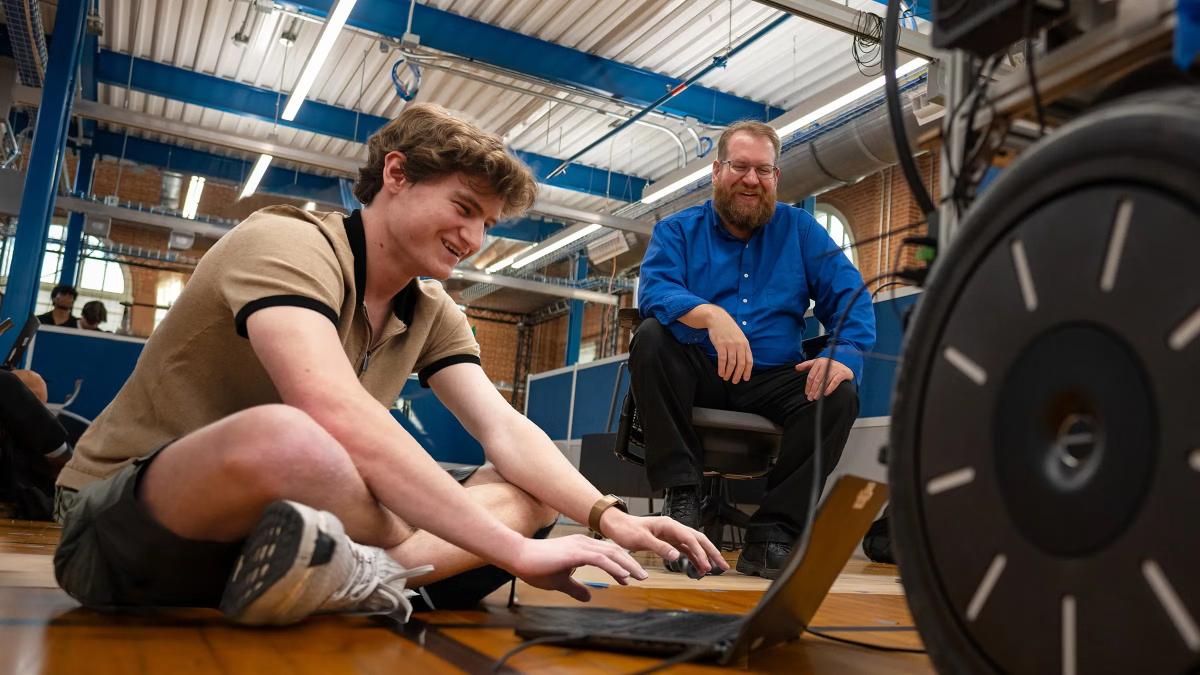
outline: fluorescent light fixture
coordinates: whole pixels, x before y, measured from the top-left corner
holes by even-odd
[[[316,206],[315,202],[310,200],[305,202],[303,206],[303,210],[307,211],[311,211],[315,210]]]
[[[262,154],[256,162],[238,198],[243,199],[253,194],[256,190],[272,160],[274,156],[267,154]]]
[[[641,201],[646,204],[650,204],[657,201],[679,189],[684,187],[698,180],[707,175],[710,175],[712,170],[711,163],[706,163],[705,165],[675,180],[661,186],[654,184],[648,194],[644,194]]]
[[[287,101],[282,117],[286,121],[293,121],[299,110],[347,20],[357,0],[339,0],[330,13],[319,38],[298,80]]]
[[[185,199],[185,203],[181,213],[184,218],[194,219],[197,214],[198,205],[203,192],[206,179],[204,177],[193,175],[190,180],[188,190]]]
[[[260,26],[259,31],[255,40],[254,50],[258,51],[262,51],[269,46],[271,39],[278,24],[281,14],[273,8],[262,19]]]
[[[491,274],[509,267],[517,258],[532,249],[536,245],[531,245],[523,247],[507,257],[485,268],[485,273]]]
[[[777,129],[777,132],[781,139],[798,130],[883,87],[886,80],[881,76]],[[711,163],[707,163],[672,181],[659,185],[655,182],[644,194],[640,202],[650,204],[658,201],[680,189],[697,181],[711,173]],[[928,61],[922,58],[915,58],[896,68],[897,77],[903,77],[926,65]]]
[[[781,139],[798,130],[829,115],[846,106],[884,87],[885,79],[882,75],[871,81],[791,122],[776,130]],[[896,77],[901,78],[926,65],[928,61],[922,58],[915,58],[896,68]]]
[[[535,247],[530,254],[513,263],[512,265],[513,269],[519,269],[588,235],[600,229],[602,226],[598,224],[590,224],[574,233],[546,245],[540,244]]]

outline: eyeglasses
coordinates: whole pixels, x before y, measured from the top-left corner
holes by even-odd
[[[778,167],[774,165],[752,165],[740,162],[736,162],[731,160],[720,160],[720,164],[726,166],[736,175],[744,175],[752,169],[760,180],[771,180],[775,178]]]

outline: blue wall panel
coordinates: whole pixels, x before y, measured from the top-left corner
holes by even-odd
[[[892,391],[898,364],[887,356],[898,356],[902,345],[902,318],[906,309],[914,304],[920,295],[911,295],[874,303],[877,337],[874,353],[880,356],[868,355],[864,360],[863,384],[860,388],[860,417],[890,416]]]
[[[621,362],[612,362],[593,366],[585,365],[580,367],[577,376],[574,416],[571,435],[575,439],[581,438],[583,434],[603,433],[608,414],[614,381]],[[622,386],[618,393],[617,406],[613,421],[613,431],[617,424],[622,398],[628,387],[628,372],[623,368],[619,368],[622,372]]]
[[[562,373],[530,380],[527,392],[528,410],[528,417],[553,439],[565,439],[567,435],[572,383],[572,373],[568,371]]]
[[[417,379],[409,377],[400,395],[401,402],[409,402],[408,410],[404,411],[392,409],[392,414],[401,424],[436,460],[469,464],[482,464],[484,460],[482,447],[463,427],[453,415],[437,398],[430,389],[420,387]]]
[[[114,397],[132,372],[143,347],[143,342],[106,338],[81,331],[55,332],[40,329],[32,346],[30,368],[42,375],[47,384],[50,403],[62,403],[71,393],[78,378],[83,380],[79,395],[67,410],[93,420]]]

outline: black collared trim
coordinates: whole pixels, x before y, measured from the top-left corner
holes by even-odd
[[[399,319],[407,326],[411,325],[419,298],[418,279],[413,278],[408,285],[393,297],[392,304],[394,314]]]
[[[258,299],[245,304],[235,317],[236,332],[240,337],[247,338],[246,322],[250,315],[259,310],[276,306],[293,306],[313,310],[329,319],[336,327],[338,323],[338,315],[332,308],[320,301],[309,297],[297,295],[277,295]]]
[[[419,385],[425,388],[429,388],[428,379],[439,371],[449,366],[461,363],[473,363],[477,365],[481,365],[481,361],[478,356],[471,354],[458,354],[445,357],[424,368],[418,373]]]
[[[353,257],[355,290],[356,296],[356,306],[363,304],[367,273],[367,253],[364,227],[360,211],[356,209],[349,214],[344,220],[344,224],[350,249]]]

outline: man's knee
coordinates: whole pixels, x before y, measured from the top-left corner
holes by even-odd
[[[347,453],[332,436],[304,411],[287,405],[276,404],[260,406],[242,411],[231,417],[223,466],[226,473],[240,481],[280,493],[288,487],[309,479],[328,480],[352,465]]]
[[[657,319],[651,317],[643,320],[635,330],[630,347],[630,358],[635,359],[639,357],[646,358],[654,358],[656,353],[660,352],[665,348],[673,346],[677,343],[674,337]]]
[[[850,381],[844,381],[825,399],[830,414],[848,418],[851,422],[857,418],[859,410],[859,397],[856,385]]]

